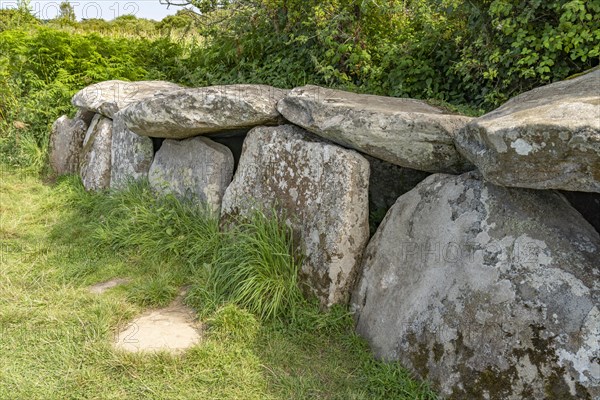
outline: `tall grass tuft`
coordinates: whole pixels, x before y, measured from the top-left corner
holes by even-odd
[[[267,216],[261,212],[256,212],[247,218],[239,218],[227,233],[223,235],[223,242],[213,262],[207,266],[207,283],[219,300],[236,303],[263,319],[269,319],[291,315],[302,299],[302,295],[298,285],[298,270],[299,262],[294,255],[291,231],[275,213],[269,213],[273,216]]]
[[[152,259],[158,263],[165,261],[177,261],[188,275],[205,263],[211,261],[219,246],[220,239],[218,219],[208,208],[191,202],[180,200],[173,196],[158,197],[151,190],[147,182],[132,182],[126,189],[108,193],[96,208],[95,212],[99,222],[95,233],[95,237],[115,250],[126,249],[136,249],[141,256]]]
[[[141,305],[164,305],[177,294],[177,286],[190,285],[186,301],[203,315],[208,315],[226,303],[234,303],[264,320],[289,317],[295,314],[303,298],[298,285],[298,258],[294,255],[291,231],[273,211],[269,217],[259,211],[246,218],[241,217],[226,229],[220,230],[218,216],[211,212],[208,207],[167,195],[158,198],[146,182],[131,182],[124,190],[101,193],[86,193],[78,186],[64,185],[72,191],[73,204],[93,220],[90,228],[92,240],[128,258],[144,259],[137,267],[145,277],[133,282],[130,297]]]

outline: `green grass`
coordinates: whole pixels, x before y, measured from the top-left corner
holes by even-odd
[[[221,233],[215,219],[202,210],[169,198],[155,200],[144,185],[133,186],[121,193],[89,194],[84,192],[78,179],[67,177],[51,184],[0,165],[0,399],[407,399],[434,399],[434,395],[424,384],[412,379],[398,364],[384,364],[373,360],[365,343],[352,332],[352,319],[344,309],[336,308],[324,315],[315,304],[298,300],[289,288],[290,281],[275,278],[275,287],[289,287],[282,292],[291,301],[270,315],[252,305],[234,289],[224,294],[211,287],[217,279],[206,273],[206,264],[214,268],[229,258],[246,264],[248,276],[259,274],[272,262],[292,270],[298,266],[290,261],[286,236],[272,221],[252,222],[233,233]],[[151,355],[128,354],[114,351],[111,344],[117,329],[124,326],[147,307],[168,304],[183,286],[189,286],[189,302],[198,308],[206,329],[200,343],[179,357],[163,353]],[[129,283],[100,295],[89,294],[87,286],[116,277],[129,278]],[[238,235],[240,252],[236,255],[229,242],[233,236]],[[224,269],[231,275],[233,264]]]
[[[222,235],[221,243],[211,263],[206,265],[205,281],[216,302],[229,301],[240,305],[263,319],[270,319],[278,317],[292,317],[302,301],[302,295],[297,280],[300,259],[293,254],[290,229],[285,226],[282,219],[275,216],[268,218],[260,212],[257,212],[248,219],[239,219],[231,223]],[[203,285],[197,285],[201,290]]]

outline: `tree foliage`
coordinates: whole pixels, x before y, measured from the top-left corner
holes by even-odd
[[[581,0],[492,0],[393,0],[387,1],[365,0],[190,0],[201,11],[203,22],[202,34],[210,40],[197,61],[207,81],[258,81],[288,86],[309,82],[387,95],[437,99],[487,110],[497,106],[511,96],[538,85],[558,80],[598,64],[600,36],[600,3]]]
[[[59,12],[58,19],[63,22],[70,23],[71,23],[75,22],[76,18],[74,9],[72,5],[67,1],[64,1],[60,3],[59,8]]]
[[[562,0],[558,1],[532,0],[525,1],[505,0],[480,0],[466,3],[462,12],[467,34],[456,35],[456,40],[459,44],[460,56],[450,70],[468,82],[465,86],[469,92],[482,92],[475,99],[488,107],[497,105],[514,95],[539,85],[563,79],[572,74],[597,66],[600,53],[600,2],[580,0]]]

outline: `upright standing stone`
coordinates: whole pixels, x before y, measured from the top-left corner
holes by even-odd
[[[149,179],[151,187],[157,191],[166,194],[171,193],[183,198],[187,198],[207,204],[212,211],[218,213],[221,207],[221,203],[226,187],[231,181],[233,173],[234,161],[231,151],[225,146],[204,137],[196,137],[180,141],[168,139],[164,141],[160,149],[156,154],[149,172]]]
[[[112,122],[109,118],[104,117],[100,115],[96,115],[91,122],[83,142],[82,158],[81,175],[84,187],[88,190],[101,190],[108,189],[110,185],[111,169]]]
[[[129,181],[144,179],[148,177],[148,173],[154,157],[153,143],[151,138],[137,135],[128,129],[125,124],[119,113],[116,113],[113,122],[112,147],[111,157],[112,159],[110,187],[116,189],[122,188]]]
[[[58,175],[79,173],[79,169],[81,152],[83,147],[83,141],[92,118],[94,114],[88,111],[79,110],[73,120],[70,119],[66,116],[62,116],[53,123],[50,138],[49,162],[52,169]]]
[[[237,172],[223,199],[222,217],[247,215],[257,209],[269,211],[275,208],[287,218],[287,222],[293,229],[298,249],[305,252],[301,275],[324,305],[347,302],[364,247],[368,239],[368,198],[369,162],[356,152],[323,142],[302,129],[291,125],[275,127],[258,127],[250,131],[246,139]]]
[[[389,212],[365,251],[362,275],[352,301],[357,317],[357,332],[368,340],[376,356],[388,360],[398,360],[422,378],[429,380],[444,398],[506,400],[537,399],[598,399],[600,391],[600,236],[558,192],[499,187],[483,181],[475,173],[456,176],[437,174],[431,176],[399,199]]]

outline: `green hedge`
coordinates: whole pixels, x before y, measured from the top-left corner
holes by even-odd
[[[513,96],[537,86],[562,79],[598,65],[600,50],[600,3],[581,0],[493,0],[360,0],[256,0],[216,1],[198,0],[197,5],[207,13],[199,20],[184,12],[158,23],[126,16],[111,22],[89,21],[65,24],[58,20],[42,23],[24,11],[0,10],[0,81],[3,95],[0,99],[0,161],[36,169],[43,166],[50,125],[61,114],[73,112],[69,99],[75,92],[92,83],[112,79],[134,80],[163,79],[191,86],[238,83],[262,83],[287,88],[311,83],[361,92],[432,100],[473,115],[491,110]]]

